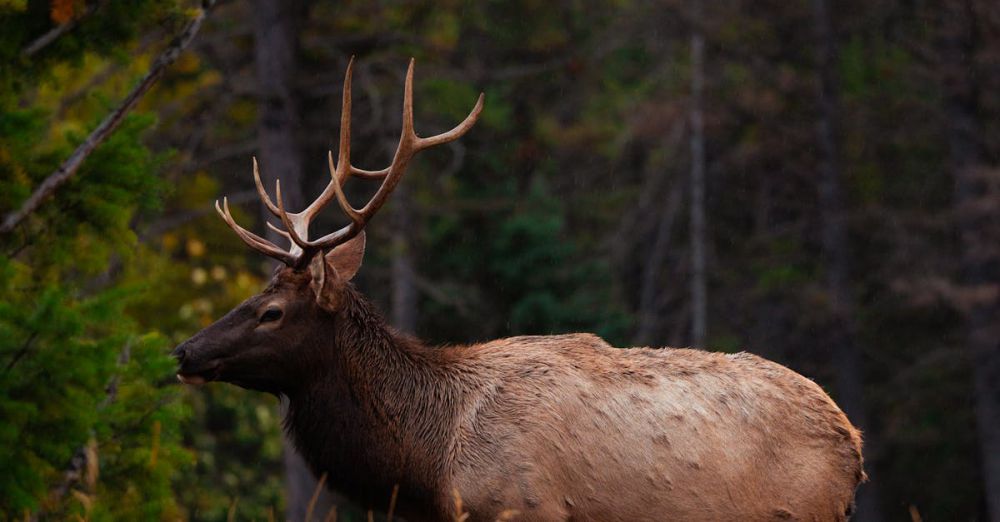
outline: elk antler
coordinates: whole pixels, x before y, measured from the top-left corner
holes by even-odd
[[[372,171],[356,168],[350,162],[351,85],[354,60],[352,56],[348,66],[344,83],[338,158],[335,163],[332,152],[328,152],[328,165],[332,179],[320,195],[303,211],[296,213],[286,212],[281,193],[280,180],[276,181],[275,194],[276,204],[268,195],[261,181],[256,157],[253,161],[253,173],[258,192],[267,209],[282,222],[284,230],[268,222],[267,226],[290,241],[290,248],[286,250],[238,225],[231,215],[226,197],[221,208],[216,200],[216,209],[225,221],[247,245],[296,269],[304,268],[316,253],[328,250],[351,239],[361,232],[371,218],[384,204],[404,173],[409,162],[416,153],[427,148],[456,140],[467,132],[476,122],[483,108],[484,94],[481,93],[476,104],[470,113],[459,125],[444,133],[424,138],[415,135],[413,121],[413,98],[412,89],[414,61],[411,57],[405,80],[401,137],[391,164],[382,170]],[[312,241],[308,239],[308,229],[313,218],[333,198],[352,222],[338,230]],[[381,179],[382,183],[372,198],[360,209],[354,208],[346,198],[342,186],[351,175],[367,179]]]

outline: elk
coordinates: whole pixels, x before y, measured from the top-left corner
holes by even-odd
[[[410,520],[445,520],[453,513],[453,492],[459,493],[472,520],[493,520],[506,510],[517,510],[520,520],[554,521],[693,520],[846,520],[852,509],[855,489],[864,479],[860,433],[819,385],[787,368],[748,353],[726,354],[680,348],[614,348],[592,333],[516,337],[467,346],[432,347],[392,329],[351,282],[363,260],[366,224],[385,203],[416,152],[460,138],[474,125],[483,107],[483,94],[463,123],[442,134],[421,139],[413,129],[412,59],[405,79],[401,140],[389,167],[375,172],[350,165],[351,64],[344,83],[338,158],[328,157],[331,180],[318,198],[298,214],[285,210],[278,181],[273,202],[262,184],[255,160],[253,176],[263,203],[282,225],[266,224],[289,243],[287,250],[235,223],[225,198],[216,211],[249,247],[282,262],[267,287],[176,348],[179,380],[190,385],[216,380],[285,397],[288,405],[284,426],[315,474],[327,474],[329,486],[366,506],[382,506],[398,486],[398,513]],[[334,199],[351,222],[329,234],[310,240],[309,222]],[[350,177],[382,180],[378,190],[362,208],[352,207],[342,188]]]

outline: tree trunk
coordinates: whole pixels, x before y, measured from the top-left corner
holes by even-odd
[[[259,92],[258,137],[260,172],[265,187],[270,191],[274,190],[276,180],[281,178],[285,186],[282,191],[285,207],[292,211],[300,211],[304,206],[302,187],[302,158],[295,134],[301,123],[293,90],[293,84],[297,66],[297,35],[299,7],[296,2],[280,2],[272,0],[256,0],[254,4],[255,24],[255,60]],[[268,220],[273,216],[261,205],[262,218]],[[268,229],[269,237],[280,238]]]
[[[976,14],[969,2],[955,2],[947,7],[957,10],[942,17],[952,23],[944,27],[944,51],[942,62],[947,96],[946,107],[949,130],[950,165],[954,182],[954,209],[960,242],[960,302],[955,304],[965,312],[966,343],[973,374],[975,413],[984,487],[987,520],[1000,521],[1000,224],[1000,181],[1000,166],[988,164],[987,155],[979,139],[983,134],[982,116],[976,67],[977,39]]]
[[[416,333],[417,319],[417,298],[413,257],[411,242],[413,228],[410,190],[406,184],[399,184],[393,194],[392,253],[391,267],[392,289],[392,325],[401,331],[412,334]]]
[[[697,347],[705,347],[707,332],[706,238],[705,195],[705,160],[703,112],[702,101],[704,86],[704,59],[703,8],[701,0],[692,0],[692,27],[690,56],[691,62],[691,98],[690,113],[691,135],[690,145],[691,151],[690,210],[691,272],[691,345]]]
[[[839,163],[838,122],[840,108],[835,71],[837,56],[837,48],[826,0],[813,0],[818,58],[818,77],[817,101],[819,112],[817,127],[817,138],[819,147],[818,184],[822,247],[830,315],[827,336],[834,367],[838,402],[850,419],[865,432],[869,427],[863,396],[863,369],[862,352],[857,340],[853,301],[850,290],[849,255],[842,173]],[[877,494],[877,482],[873,481],[859,489],[857,500],[857,519],[863,521],[881,520]],[[871,455],[876,445],[874,435],[868,431],[866,435],[866,454]],[[869,476],[873,477],[869,463]]]
[[[647,156],[644,169],[643,196],[635,210],[638,216],[643,216],[655,210],[659,212],[652,243],[648,251],[641,253],[641,277],[639,281],[637,316],[638,322],[632,344],[663,346],[667,340],[664,334],[664,305],[669,299],[673,285],[663,286],[661,278],[671,252],[670,243],[675,223],[682,208],[687,179],[676,175]],[[666,157],[674,157],[685,140],[686,122],[677,122],[665,137],[663,146]]]
[[[660,275],[670,250],[670,239],[674,224],[681,208],[683,196],[683,183],[676,179],[670,186],[668,194],[660,212],[655,239],[646,258],[641,281],[639,311],[639,326],[634,340],[636,345],[663,345],[655,341],[656,333],[660,328],[660,296],[664,290],[660,283]]]
[[[300,1],[256,0],[253,5],[255,21],[255,57],[259,96],[258,134],[260,173],[265,187],[272,192],[277,178],[283,181],[282,195],[285,207],[296,212],[304,208],[302,155],[295,134],[300,125],[300,117],[292,85],[297,69],[298,40],[297,35],[304,8]],[[286,493],[286,519],[295,522],[304,521],[310,500],[317,488],[318,482],[286,436],[283,443]],[[320,497],[313,512],[323,515],[333,506],[329,495],[325,490],[320,492]],[[268,238],[277,244],[282,244],[284,240],[268,229]],[[262,220],[273,219],[267,209],[261,205]]]
[[[955,180],[955,209],[959,216],[958,225],[961,242],[961,281],[968,299],[963,304],[966,309],[966,341],[973,372],[976,421],[988,520],[1000,521],[1000,271],[999,234],[995,223],[1000,222],[1000,209],[997,202],[1000,198],[1000,191],[986,189],[989,185],[980,178],[985,175],[1000,176],[1000,168],[987,169],[984,165],[955,162],[952,167]]]

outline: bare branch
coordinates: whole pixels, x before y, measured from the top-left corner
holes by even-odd
[[[26,57],[31,57],[43,49],[63,35],[67,33],[76,27],[80,21],[96,12],[104,3],[104,0],[89,5],[81,15],[55,27],[33,41],[22,50],[22,55]]]
[[[5,369],[5,373],[9,373],[12,368],[30,351],[32,345],[38,336],[38,332],[34,331],[29,336],[25,342],[8,364]]]
[[[33,212],[60,187],[72,178],[86,159],[120,124],[126,115],[155,83],[164,72],[188,46],[196,35],[215,0],[204,0],[198,15],[190,22],[181,34],[174,39],[152,64],[148,72],[126,97],[116,110],[107,116],[101,123],[58,169],[41,183],[19,209],[6,215],[0,225],[0,235],[8,234]]]

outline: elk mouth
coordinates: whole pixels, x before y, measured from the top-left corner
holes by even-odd
[[[220,365],[217,363],[213,363],[207,368],[200,371],[185,371],[182,367],[176,375],[179,381],[184,384],[193,385],[201,385],[218,379],[220,372]]]

